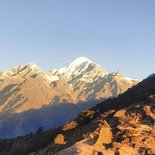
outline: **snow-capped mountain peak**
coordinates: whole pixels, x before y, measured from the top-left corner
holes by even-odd
[[[100,66],[94,62],[85,57],[80,57],[76,59],[66,67],[65,68],[61,68],[58,72],[63,75],[70,81],[74,81],[83,80],[87,78],[88,81],[89,79],[90,76],[92,80],[94,75],[95,77],[98,73],[99,76],[103,76],[107,74],[107,71],[106,71]]]
[[[61,73],[67,72],[70,71],[68,72],[73,72],[77,69],[79,68],[77,67],[82,67],[89,64],[94,64],[92,61],[85,57],[80,57],[76,59],[72,62],[66,67],[59,69],[60,74]]]
[[[37,65],[33,63],[29,63],[29,64],[22,65],[18,65],[12,68],[10,68],[1,74],[4,76],[14,76],[20,73],[24,73],[22,74],[26,73],[24,74],[31,72],[35,73],[36,72],[40,72],[41,70],[41,68],[37,66]]]

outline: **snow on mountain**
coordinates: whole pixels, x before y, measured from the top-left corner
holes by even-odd
[[[108,74],[108,72],[94,62],[93,62],[87,58],[83,57],[79,57],[81,58],[78,58],[71,63],[71,64],[64,68],[62,68],[59,70],[57,71],[61,74],[66,77],[69,82],[74,85],[75,84],[80,81],[84,81],[88,82],[93,81],[93,80],[96,76],[101,77],[102,77],[107,74]]]
[[[62,74],[67,74],[69,76],[75,72],[79,74],[82,72],[80,69],[84,69],[83,70],[89,66],[89,64],[92,64],[93,62],[87,58],[83,57],[79,57],[81,58],[78,58],[71,63],[71,64],[64,68],[62,68],[58,71]],[[81,72],[78,72],[79,71]]]
[[[137,81],[138,82],[140,81],[138,79],[134,79],[127,77],[125,77],[125,79],[132,83],[133,82]]]
[[[59,76],[53,75],[51,75],[47,73],[45,75],[45,79],[47,79],[51,82],[59,80]]]
[[[29,64],[23,65],[19,65],[15,67],[11,68],[10,68],[1,74],[3,76],[13,76],[21,74],[25,74],[25,75],[30,72],[33,73],[31,72],[36,73],[41,72],[41,68],[36,65],[37,64],[31,63]]]

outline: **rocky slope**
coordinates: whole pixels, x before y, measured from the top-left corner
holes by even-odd
[[[81,141],[77,142],[73,145],[57,153],[54,154],[59,155],[64,155],[62,154],[72,155],[92,155],[100,153],[100,154],[109,155],[119,154],[122,155],[139,155],[137,154],[144,155],[151,155],[155,154],[155,100],[155,96],[151,96],[145,101],[140,103],[136,103],[126,108],[119,110],[116,112],[114,114],[108,122],[104,120],[104,115],[101,115],[100,118],[93,121],[93,123],[97,123],[95,121],[100,121],[99,127],[92,132],[91,132]],[[42,150],[42,154],[44,151],[44,153],[48,152],[46,147],[46,149]]]
[[[10,137],[14,137],[20,135],[26,134],[32,131],[36,131],[38,127],[43,127],[46,129],[57,126],[76,117],[78,113],[84,109],[90,108],[101,101],[111,97],[115,97],[124,92],[129,88],[138,83],[138,81],[127,78],[122,75],[118,73],[109,73],[100,66],[86,58],[82,57],[72,62],[71,64],[64,68],[47,72],[43,71],[41,68],[34,64],[21,65],[11,68],[4,72],[1,72],[0,77],[0,122],[1,120],[0,129],[0,138]]]

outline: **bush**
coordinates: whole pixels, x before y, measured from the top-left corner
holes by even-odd
[[[85,110],[79,114],[77,120],[78,123],[81,124],[89,123],[94,117],[95,116],[95,112],[91,110]]]
[[[62,130],[65,131],[75,129],[78,125],[76,121],[72,121],[67,123],[63,126]]]

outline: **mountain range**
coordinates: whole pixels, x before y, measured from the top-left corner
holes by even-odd
[[[68,122],[58,128],[50,129],[47,131],[43,131],[41,128],[37,130],[37,134],[29,134],[25,136],[21,136],[13,139],[8,139],[0,140],[0,154],[3,155],[58,155],[65,155],[63,154],[72,155],[118,155],[116,154],[125,155],[155,155],[155,148],[154,150],[155,143],[155,74],[152,74],[141,82],[129,89],[127,91],[115,98],[111,98],[98,104],[90,109],[85,110],[79,113],[77,118],[73,121]]]
[[[75,60],[70,64],[66,67],[49,71],[43,71],[41,68],[34,64],[19,65],[0,73],[0,122],[1,120],[0,129],[0,138],[5,138],[14,137],[27,134],[31,132],[35,132],[39,127],[43,127],[46,130],[50,128],[56,127],[68,121],[72,120],[77,117],[77,114],[81,111],[92,107],[98,103],[107,99],[116,97],[138,83],[140,81],[125,77],[118,72],[109,73],[99,65],[85,57],[80,57]]]

